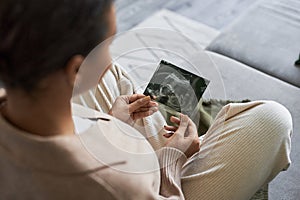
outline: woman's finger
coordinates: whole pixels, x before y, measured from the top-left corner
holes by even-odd
[[[149,106],[151,107],[156,106],[157,108],[158,104],[158,103],[154,101],[150,101],[148,105]]]
[[[178,117],[172,116],[171,115],[170,120],[171,122],[176,124],[180,125],[180,119]]]
[[[146,105],[142,107],[141,107],[134,111],[135,112],[145,112],[151,109],[152,108],[157,108],[158,110],[158,106],[159,105],[155,104],[148,105],[150,104]]]
[[[166,131],[174,131],[175,132],[178,128],[179,127],[165,125],[164,128]]]
[[[198,137],[198,133],[197,128],[193,121],[190,119],[189,118],[189,122],[188,129],[186,137],[190,137],[195,138],[193,137]]]
[[[153,114],[159,110],[156,108],[152,108],[147,111],[143,112],[133,112],[131,115],[133,120],[135,120],[147,117]]]
[[[144,94],[134,94],[130,96],[129,97],[129,103],[132,103],[138,100],[139,99],[141,99],[147,96],[143,95]]]
[[[185,133],[189,125],[189,119],[187,115],[180,114],[180,124],[176,132],[177,133],[184,137],[185,135]]]
[[[141,107],[141,108],[145,108],[158,107],[158,103],[153,101],[150,101],[149,103]]]
[[[174,132],[168,132],[162,135],[166,138],[171,138],[169,137],[173,136]]]
[[[139,99],[135,101],[130,104],[129,105],[129,113],[133,113],[134,112],[140,108],[146,105],[148,105],[151,100],[152,99],[148,96],[146,96],[144,97]]]
[[[151,99],[154,100],[158,99],[157,98],[157,96],[155,96],[151,95]]]
[[[140,112],[144,112],[148,111],[152,108],[154,107],[142,107],[134,111],[136,113]]]

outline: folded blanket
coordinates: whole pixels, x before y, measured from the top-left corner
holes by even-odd
[[[207,131],[208,130],[219,111],[226,105],[230,103],[242,103],[251,102],[248,99],[240,101],[225,100],[209,99],[204,99],[206,100],[201,99],[197,107],[198,107],[199,112],[200,114],[200,118],[198,128],[198,132],[199,136],[204,135]]]

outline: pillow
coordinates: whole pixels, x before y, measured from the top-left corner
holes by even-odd
[[[263,0],[265,1],[260,1],[251,8],[242,16],[222,32],[207,48],[207,50],[213,51],[234,59],[275,77],[294,85],[300,87],[300,68],[294,66],[295,60],[298,56],[300,45],[300,1],[296,0]]]

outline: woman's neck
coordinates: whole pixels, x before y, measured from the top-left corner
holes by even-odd
[[[7,99],[2,108],[1,111],[2,114],[6,120],[16,127],[24,131],[35,135],[48,136],[74,134],[74,124],[73,124],[70,100],[68,98],[60,99],[56,97],[60,95],[51,94],[45,95],[40,98],[31,98],[21,93],[9,93],[8,91]]]

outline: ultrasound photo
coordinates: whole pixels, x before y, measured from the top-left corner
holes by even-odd
[[[159,65],[152,78],[146,88],[144,95],[150,96],[161,105],[162,104],[164,108],[171,111],[171,110],[185,114],[191,116],[208,85],[209,81],[192,73],[178,67],[166,61],[162,60]]]

